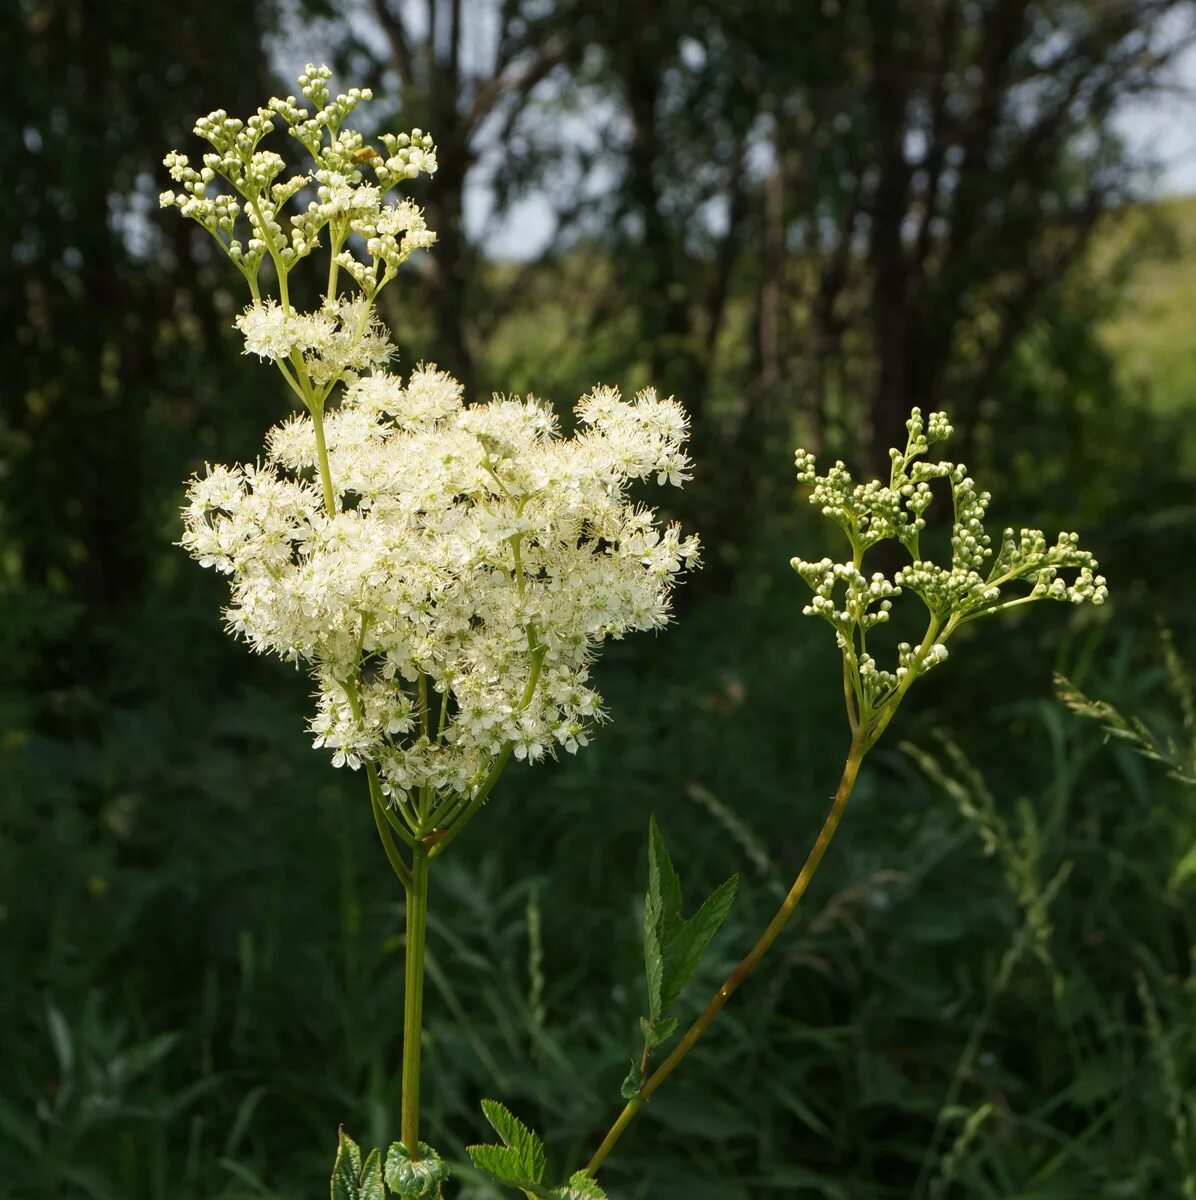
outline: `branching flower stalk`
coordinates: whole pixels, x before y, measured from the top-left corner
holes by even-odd
[[[642,1107],[679,1065],[785,928],[805,893],[840,824],[864,759],[886,730],[913,684],[948,658],[947,641],[965,623],[1038,600],[1102,604],[1108,592],[1092,555],[1079,547],[1076,533],[1061,533],[1051,545],[1039,529],[1005,530],[996,548],[983,523],[991,497],[978,489],[962,464],[927,459],[930,448],[950,438],[952,429],[944,413],[931,413],[927,421],[916,407],[907,423],[908,439],[904,450],[892,449],[889,482],[855,483],[841,461],[818,476],[813,454],[796,451],[797,481],[812,489],[808,500],[844,531],[851,557],[843,561],[792,559],[792,565],[814,593],[803,614],[823,618],[832,628],[842,656],[843,684],[851,739],[839,785],[821,829],[788,894],[756,943],[723,983],[665,1060],[651,1073],[646,1072],[650,1042],[624,1091],[628,1102],[588,1164],[586,1172],[593,1177]],[[892,669],[882,669],[877,663],[876,628],[888,623],[894,600],[906,593],[917,596],[926,612],[925,632],[917,645],[900,642]],[[921,542],[936,480],[949,488],[953,515],[948,566],[923,557]],[[911,560],[892,577],[863,571],[864,557],[878,542],[896,540]]]
[[[627,402],[612,388],[597,387],[577,404],[577,434],[562,439],[554,412],[532,396],[465,405],[458,382],[429,364],[400,379],[385,370],[395,351],[375,306],[408,257],[436,240],[413,202],[392,197],[399,183],[436,170],[436,151],[428,134],[380,135],[378,149],[344,124],[369,89],[331,95],[328,68],[309,66],[298,82],[304,99],[275,99],[243,122],[219,110],[197,121],[194,131],[212,146],[198,169],[177,152],[164,160],[178,187],[160,198],[210,233],[247,283],[251,303],[237,319],[247,352],[272,362],[304,410],[272,428],[258,463],[209,467],[189,483],[182,544],[199,562],[230,577],[227,627],[255,650],[306,666],[315,684],[314,745],[331,750],[333,765],[363,770],[378,836],[407,899],[401,1138],[385,1159],[385,1182],[400,1195],[437,1195],[447,1166],[419,1140],[420,1050],[429,870],[484,805],[511,758],[533,762],[581,747],[604,713],[588,672],[603,640],[668,624],[674,583],[698,558],[698,543],[628,496],[641,479],[679,485],[689,477],[684,410],[648,389]],[[291,275],[326,242],[329,257],[317,309],[300,313],[292,303]],[[384,1167],[343,1138],[337,1168],[348,1197]],[[305,169],[284,178],[284,159],[260,145],[280,120],[310,160]]]

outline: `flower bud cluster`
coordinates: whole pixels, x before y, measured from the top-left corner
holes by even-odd
[[[795,557],[791,563],[815,593],[811,603],[803,608],[803,614],[820,616],[828,620],[844,638],[857,627],[866,631],[888,620],[892,605],[892,597],[900,595],[901,589],[879,571],[866,578],[852,563],[836,563],[827,557],[817,562],[807,562]],[[843,586],[842,608],[834,595],[840,582]]]
[[[361,103],[373,100],[372,89],[355,87],[332,98],[328,84],[332,72],[328,66],[308,64],[298,80],[302,96],[314,106],[314,111],[309,109],[292,95],[282,98],[270,98],[267,111],[278,115],[286,124],[291,135],[320,163],[331,149],[334,158],[349,155],[361,147],[360,136],[352,135],[357,141],[338,142],[342,124]],[[329,147],[323,143],[326,133],[329,138]]]
[[[688,475],[686,415],[678,405],[647,390],[628,403],[611,389],[598,389],[578,403],[578,434],[562,439],[553,412],[535,399],[496,398],[488,404],[463,406],[459,384],[433,367],[421,367],[406,381],[378,373],[350,385],[340,406],[323,417],[328,462],[338,504],[330,513],[322,498],[312,417],[295,415],[271,431],[263,463],[210,468],[189,487],[183,544],[198,561],[231,577],[228,627],[257,650],[308,664],[316,685],[315,744],[331,751],[335,765],[374,763],[401,813],[417,794],[434,797],[433,810],[475,793],[504,749],[528,761],[580,747],[603,710],[588,671],[603,640],[666,625],[677,578],[697,561],[698,543],[627,496],[631,483],[651,477],[678,483]],[[244,318],[252,351],[275,354],[305,338],[306,354],[322,353],[342,314],[296,315],[262,307]]]
[[[219,108],[198,120],[193,131],[211,145],[200,170],[191,166],[187,156],[172,151],[163,161],[180,189],[161,192],[160,205],[176,208],[209,231],[254,287],[262,261],[269,255],[281,275],[321,245],[321,233],[331,225],[334,260],[372,297],[380,286],[379,273],[387,280],[415,250],[429,247],[435,240],[418,209],[407,200],[390,205],[385,198],[399,183],[436,171],[436,151],[430,135],[420,130],[380,136],[384,152],[367,145],[360,132],[343,127],[346,119],[373,95],[369,88],[352,88],[333,97],[328,86],[331,69],[309,65],[299,79],[302,97],[275,98],[244,121]],[[280,119],[312,158],[314,169],[284,178],[285,162],[277,152],[258,148]],[[314,182],[317,195],[301,213],[284,216],[288,204]],[[346,246],[352,233],[365,241],[369,262],[362,262]],[[212,189],[219,179],[229,186],[231,193]],[[363,166],[372,170],[375,181],[367,184]]]
[[[920,410],[915,408],[907,424],[909,439],[905,452],[895,449],[890,451],[892,470],[888,486],[874,479],[857,485],[842,461],[837,461],[824,476],[817,476],[814,456],[801,448],[795,453],[798,482],[813,487],[810,501],[826,516],[840,525],[853,544],[865,550],[883,540],[896,539],[916,554],[919,534],[925,526],[924,514],[932,500],[931,481],[947,474],[950,464],[936,464],[917,461],[932,445],[950,436],[952,428],[943,413],[933,412],[924,426]]]
[[[952,428],[944,413],[931,413],[927,421],[915,407],[907,424],[909,434],[905,450],[892,449],[890,481],[856,484],[842,462],[837,462],[823,475],[817,474],[814,456],[803,449],[796,452],[797,480],[811,488],[810,501],[844,530],[852,550],[851,562],[791,560],[814,594],[802,612],[827,620],[835,630],[851,688],[853,720],[865,723],[899,700],[914,680],[947,658],[945,641],[961,623],[1039,598],[1100,605],[1107,598],[1107,587],[1090,552],[1080,549],[1076,533],[1061,533],[1051,546],[1040,530],[1005,530],[996,556],[984,522],[992,496],[979,490],[963,464],[924,461],[930,447],[951,437]],[[930,615],[926,637],[918,647],[900,643],[895,670],[880,670],[866,643],[868,631],[888,620],[892,599],[904,591],[919,595]],[[953,515],[950,564],[942,565],[921,556],[920,540],[934,496],[932,484],[941,479],[950,493]],[[860,567],[864,555],[873,545],[890,538],[904,546],[912,561],[889,579],[881,573],[866,575]],[[1008,599],[1007,589],[1021,583],[1021,592]]]
[[[407,200],[394,205],[376,207],[349,220],[349,227],[366,240],[366,249],[373,261],[371,268],[359,262],[349,252],[341,252],[336,261],[354,278],[367,294],[371,294],[378,276],[378,267],[382,268],[384,276],[391,276],[416,250],[430,248],[436,242],[436,234],[428,230],[421,210]]]

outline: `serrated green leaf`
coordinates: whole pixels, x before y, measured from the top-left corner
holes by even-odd
[[[661,988],[663,981],[663,945],[662,926],[663,914],[661,894],[660,873],[655,852],[655,844],[659,834],[654,816],[650,819],[649,842],[649,885],[645,900],[643,926],[645,971],[648,993],[648,1011],[654,1016],[659,1012]]]
[[[553,1196],[560,1200],[607,1200],[606,1194],[593,1178],[584,1171],[577,1171],[570,1179],[566,1185],[554,1191]]]
[[[689,921],[681,921],[663,945],[664,975],[661,990],[661,1012],[666,1011],[677,999],[694,974],[709,943],[726,918],[734,901],[738,884],[738,876],[732,876],[711,894]]]
[[[738,877],[733,877],[720,886],[688,921],[683,918],[681,884],[654,816],[649,826],[649,882],[644,911],[644,958],[648,992],[648,1016],[640,1019],[645,1045],[650,1049],[663,1043],[676,1031],[677,1020],[665,1015],[693,976],[710,941],[727,916],[737,891]],[[629,1077],[624,1089],[632,1082]]]
[[[656,897],[667,924],[679,920],[681,911],[682,899],[681,885],[654,815],[650,818],[649,839],[649,897]]]
[[[331,1200],[385,1200],[380,1156],[377,1150],[372,1151],[363,1164],[359,1146],[340,1129],[338,1133],[338,1150],[332,1173],[330,1190]]]
[[[361,1177],[360,1200],[385,1200],[386,1189],[383,1180],[383,1173],[381,1155],[379,1149],[373,1149],[367,1157],[363,1165]]]
[[[482,1108],[487,1120],[508,1148],[516,1155],[525,1179],[535,1183],[541,1183],[546,1167],[546,1156],[542,1139],[523,1122],[516,1117],[502,1103],[492,1100],[482,1100]]]
[[[620,1092],[622,1097],[626,1100],[630,1100],[637,1095],[645,1079],[639,1062],[632,1060],[630,1071],[621,1085]]]
[[[645,899],[644,926],[645,971],[647,980],[650,1018],[654,1020],[662,1014],[662,994],[666,971],[665,948],[681,919],[681,886],[654,815],[650,818],[648,863],[649,869],[648,891]]]
[[[644,917],[644,962],[647,985],[649,1013],[655,1018],[659,1015],[664,974],[663,944],[660,930],[661,920],[661,913],[658,900],[649,894],[645,902]]]
[[[467,1152],[476,1167],[496,1181],[523,1189],[531,1188],[536,1182],[528,1177],[523,1161],[517,1152],[510,1148],[491,1144],[483,1144],[466,1147]]]
[[[338,1147],[331,1180],[331,1200],[356,1200],[358,1190],[362,1164],[360,1150],[357,1144],[342,1129],[338,1130]]]
[[[678,1020],[674,1017],[659,1019],[655,1022],[651,1022],[641,1016],[640,1023],[645,1043],[650,1049],[662,1044],[670,1038],[676,1030],[678,1025]]]
[[[441,1184],[448,1179],[450,1173],[447,1165],[433,1148],[421,1142],[419,1146],[420,1158],[413,1162],[406,1147],[400,1142],[390,1144],[385,1161],[385,1180],[387,1185],[396,1195],[413,1200],[437,1200],[441,1195]]]

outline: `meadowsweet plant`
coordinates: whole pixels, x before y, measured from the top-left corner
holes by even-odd
[[[666,625],[674,582],[697,561],[698,543],[628,496],[640,479],[679,485],[688,477],[687,418],[680,406],[646,389],[628,403],[613,389],[598,386],[576,406],[578,433],[563,439],[551,409],[530,396],[465,405],[459,384],[430,365],[401,379],[386,371],[394,351],[375,304],[409,255],[435,241],[416,206],[392,195],[402,182],[436,169],[435,147],[427,134],[382,135],[379,151],[344,123],[369,90],[330,95],[328,68],[309,66],[299,81],[304,100],[275,99],[244,122],[219,110],[197,121],[194,131],[212,145],[198,169],[177,152],[164,161],[181,190],[164,191],[160,202],[197,221],[217,242],[247,283],[251,302],[237,320],[248,353],[272,362],[305,410],[276,424],[257,463],[209,467],[189,484],[182,544],[200,563],[230,577],[227,627],[254,649],[306,666],[315,688],[312,740],[338,765],[362,770],[381,843],[407,897],[401,1136],[385,1157],[365,1156],[343,1135],[332,1182],[334,1197],[381,1197],[384,1184],[399,1196],[437,1196],[448,1168],[419,1137],[420,1062],[425,934],[431,868],[483,806],[511,756],[532,762],[583,746],[603,710],[588,671],[603,640]],[[328,254],[319,307],[302,313],[290,302],[292,274],[323,248]],[[261,145],[281,122],[300,147],[306,166],[287,176],[283,157]]]
[[[588,1174],[595,1174],[640,1109],[675,1069],[784,929],[809,885],[839,825],[865,757],[885,731],[914,683],[948,659],[948,640],[965,623],[1039,600],[1100,605],[1108,593],[1093,556],[1080,548],[1076,533],[1060,533],[1052,544],[1039,529],[1006,530],[995,542],[984,523],[991,496],[979,490],[963,464],[930,460],[931,448],[952,436],[946,414],[933,412],[926,420],[916,407],[909,418],[907,446],[891,450],[890,480],[857,483],[841,461],[819,476],[814,456],[801,448],[796,453],[797,479],[810,490],[809,501],[842,530],[847,549],[843,560],[792,558],[792,566],[814,593],[803,614],[827,621],[842,655],[844,695],[851,738],[841,778],[828,814],[805,863],[769,925],[661,1064],[649,1074],[648,1052],[673,1032],[644,1021],[645,1053],[624,1086],[627,1103],[588,1165]],[[900,642],[887,667],[878,658],[880,636],[898,602],[912,602],[924,612],[925,632],[917,644]],[[948,499],[952,515],[948,560],[940,563],[922,553],[927,520]],[[867,554],[885,541],[896,542],[910,561],[891,575],[865,569]],[[675,887],[659,883],[663,872],[653,851],[647,909],[650,914]],[[663,959],[667,975],[670,952],[646,936],[649,997],[655,996],[653,977]]]
[[[667,624],[673,587],[698,556],[697,542],[630,497],[637,482],[680,485],[689,477],[684,410],[648,389],[627,402],[612,388],[596,387],[577,404],[577,433],[564,439],[551,409],[530,396],[467,404],[455,379],[427,364],[400,378],[387,370],[395,354],[376,302],[410,255],[436,239],[399,185],[436,169],[436,149],[427,133],[381,135],[373,145],[345,123],[370,91],[331,95],[328,68],[309,66],[299,81],[302,98],[275,99],[243,122],[219,110],[197,121],[194,131],[211,145],[198,168],[177,152],[164,161],[178,187],[160,198],[210,233],[246,282],[250,303],[236,320],[248,353],[273,363],[302,408],[273,426],[256,463],[209,467],[189,483],[182,544],[200,563],[229,577],[228,628],[253,648],[305,666],[315,688],[310,733],[334,764],[362,772],[378,836],[407,897],[400,1141],[366,1154],[342,1131],[331,1184],[333,1200],[444,1196],[449,1164],[420,1139],[420,1057],[425,943],[431,869],[484,806],[512,757],[532,762],[583,747],[603,711],[588,671],[603,640]],[[815,844],[771,923],[681,1037],[678,1003],[735,898],[733,877],[686,916],[682,884],[655,821],[650,824],[643,941],[647,1001],[619,1115],[586,1166],[554,1185],[541,1138],[497,1100],[482,1103],[498,1141],[468,1148],[475,1169],[537,1200],[603,1200],[596,1174],[636,1115],[682,1061],[788,923],[838,827],[865,756],[881,737],[914,682],[946,660],[951,636],[967,622],[1041,599],[1101,604],[1106,584],[1076,535],[1007,530],[995,542],[984,526],[989,501],[961,465],[932,459],[931,450],[952,434],[945,415],[913,411],[906,448],[893,450],[890,480],[855,483],[841,462],[819,476],[812,455],[797,451],[798,481],[847,538],[844,558],[792,562],[813,593],[805,612],[830,624],[841,653],[850,743],[839,787]],[[926,632],[884,656],[880,643],[896,603],[921,606]],[[944,563],[922,553],[927,521],[950,500],[950,555]],[[313,268],[324,288],[314,310],[292,304],[292,273]],[[909,561],[892,575],[864,568],[868,553],[885,541],[897,543]],[[262,142],[284,125],[305,163],[297,172]]]

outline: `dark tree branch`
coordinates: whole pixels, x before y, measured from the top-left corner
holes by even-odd
[[[557,67],[566,60],[566,51],[563,39],[557,38],[538,53],[528,55],[520,64],[508,64],[511,68],[480,83],[475,94],[467,119],[473,127],[482,121],[504,97],[515,95],[515,100],[504,127],[504,136],[509,136],[512,128],[536,87]]]
[[[450,40],[448,66],[448,73],[449,85],[454,96],[458,93],[461,81],[460,72],[460,47],[462,30],[461,21],[461,8],[462,0],[451,0],[450,17]]]
[[[393,59],[405,86],[414,87],[416,82],[413,57],[405,25],[399,12],[391,6],[391,0],[372,0],[372,5],[375,16],[389,43]]]
[[[950,142],[947,123],[948,80],[951,63],[957,50],[960,10],[955,0],[941,0],[940,17],[938,24],[938,50],[935,77],[931,88],[928,149],[921,166],[927,177],[914,255],[919,270],[924,268],[929,248],[945,161]]]

